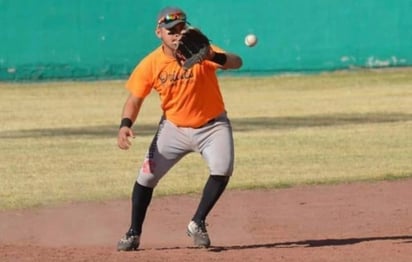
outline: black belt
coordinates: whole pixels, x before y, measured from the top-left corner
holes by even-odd
[[[196,129],[199,128],[201,128],[213,123],[216,122],[217,118],[214,118],[210,120],[203,125],[198,127],[196,127]]]
[[[211,119],[204,124],[198,127],[195,127],[195,129],[201,128],[213,123],[216,122],[219,117],[218,117]],[[166,118],[164,114],[161,119],[161,121],[166,120],[168,119]],[[185,126],[180,126],[183,127]]]

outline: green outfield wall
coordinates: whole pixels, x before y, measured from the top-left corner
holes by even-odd
[[[244,66],[239,73],[252,73],[313,72],[362,67],[391,67],[410,66],[412,62],[412,0],[257,0],[253,1],[227,0],[190,1],[106,0],[0,0],[0,80],[84,79],[125,78],[144,55],[157,46],[159,42],[154,33],[157,12],[161,7],[169,5],[178,5],[187,11],[191,24],[200,28],[209,36],[214,43],[225,49],[238,53],[244,58]],[[244,38],[249,32],[258,35],[259,41],[254,48],[244,46]]]

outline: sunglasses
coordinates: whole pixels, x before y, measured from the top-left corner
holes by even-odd
[[[161,18],[158,22],[158,24],[167,24],[174,21],[179,20],[186,21],[186,15],[183,13],[175,13],[173,14],[169,14]]]

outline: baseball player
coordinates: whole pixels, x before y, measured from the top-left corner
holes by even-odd
[[[157,18],[156,34],[162,44],[141,60],[129,77],[126,86],[130,93],[123,107],[121,122],[117,140],[120,149],[127,150],[131,145],[130,138],[134,137],[132,126],[137,118],[144,99],[154,89],[159,94],[163,113],[157,130],[138,173],[131,197],[131,221],[130,228],[117,244],[117,251],[129,251],[138,249],[142,232],[142,227],[148,207],[151,201],[153,190],[163,176],[180,160],[189,153],[194,152],[200,153],[210,171],[210,175],[204,187],[202,196],[199,204],[187,227],[187,233],[193,240],[195,245],[201,247],[209,247],[211,243],[206,228],[206,218],[225,189],[232,174],[234,165],[234,148],[231,124],[227,116],[216,73],[217,69],[236,69],[242,67],[242,60],[238,55],[226,52],[219,48],[204,41],[206,37],[198,30],[192,30],[188,25],[184,11],[175,7],[167,7],[161,10]]]

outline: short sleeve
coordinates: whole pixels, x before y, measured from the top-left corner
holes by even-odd
[[[135,96],[140,98],[144,98],[149,95],[152,89],[153,85],[153,71],[151,63],[149,57],[144,58],[135,68],[126,83],[126,88]]]

